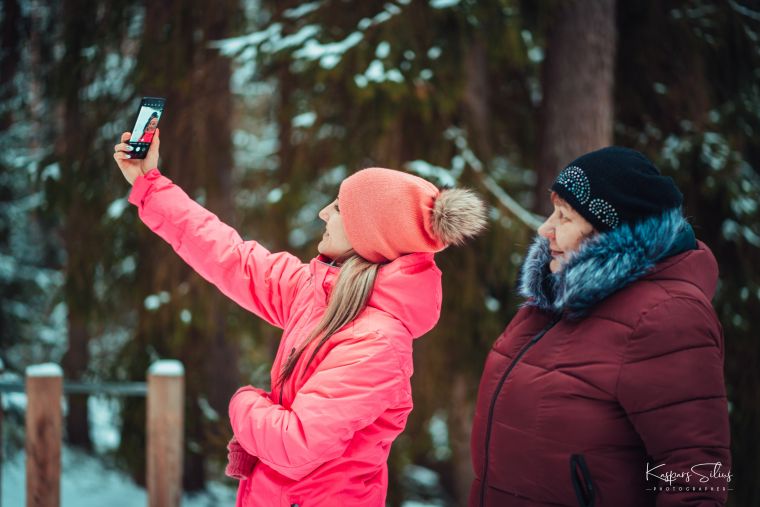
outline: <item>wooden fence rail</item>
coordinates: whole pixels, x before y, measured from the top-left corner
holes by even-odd
[[[146,442],[148,507],[176,507],[180,505],[182,486],[181,482],[183,465],[182,445],[184,430],[184,369],[179,361],[167,360],[154,362],[149,369],[147,382],[106,383],[64,382],[60,365],[49,363],[27,367],[25,383],[0,381],[0,392],[26,392],[27,396],[25,449],[26,453],[26,505],[32,507],[60,506],[60,495],[62,422],[61,399],[64,394],[108,394],[122,396],[147,396]],[[2,421],[2,407],[0,403],[0,421]]]

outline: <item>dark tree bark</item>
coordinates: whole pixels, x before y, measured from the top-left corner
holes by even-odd
[[[465,70],[466,78],[463,99],[466,111],[468,128],[472,131],[469,137],[480,159],[486,161],[490,160],[493,150],[491,140],[491,88],[488,73],[488,58],[486,44],[477,36],[474,41],[471,42],[465,62]]]
[[[556,174],[575,157],[613,143],[613,93],[616,38],[615,0],[602,0],[591,2],[580,0],[557,2],[553,12],[547,38],[546,58],[543,66],[542,84],[543,96],[539,120],[539,140],[536,166],[537,174],[535,212],[548,215],[551,207],[547,192]]]
[[[0,20],[0,71],[0,104],[6,104],[17,96],[18,90],[14,82],[17,75],[18,64],[24,40],[21,29],[21,25],[23,20],[20,6],[16,0],[9,0],[5,2],[3,16]],[[18,294],[21,289],[17,282],[4,282],[0,286],[0,334],[3,338],[0,347],[0,356],[7,359],[6,350],[21,338],[18,323],[12,318],[8,318],[8,313],[4,301]],[[0,115],[0,135],[4,134],[14,123],[13,108],[6,108]],[[0,224],[0,247],[4,251],[9,250],[11,224],[3,220]],[[0,205],[4,206],[15,197],[12,185],[3,182],[0,186]],[[0,162],[0,172],[4,172],[10,169],[4,164]]]
[[[208,47],[210,41],[230,36],[239,16],[237,0],[225,0],[201,9],[181,2],[149,2],[146,7],[145,25],[138,65],[137,89],[141,95],[167,97],[166,109],[159,126],[162,140],[160,170],[194,198],[206,197],[200,201],[224,222],[235,227],[232,197],[231,173],[233,168],[232,135],[233,106],[230,91],[231,65],[229,59]],[[226,338],[227,316],[233,304],[214,287],[197,275],[157,236],[144,227],[140,231],[140,298],[163,291],[170,292],[170,301],[156,310],[148,311],[141,305],[136,343],[140,344],[133,352],[133,375],[144,375],[147,359],[142,347],[153,347],[161,357],[177,358],[184,363],[186,374],[185,452],[183,482],[186,491],[200,490],[205,486],[205,461],[210,454],[224,454],[226,441],[231,435],[221,430],[224,426],[206,419],[199,403],[204,397],[222,420],[226,420],[227,402],[239,383],[238,347]],[[140,438],[123,440],[122,449],[137,480],[144,481],[145,463]],[[136,417],[126,416],[124,433],[141,431],[144,414],[138,411]],[[190,310],[191,322],[183,322],[180,317],[184,309]]]
[[[87,329],[87,321],[82,319],[83,314],[75,315],[70,314],[68,322],[69,347],[63,358],[62,365],[64,372],[64,377],[68,380],[79,380],[86,371],[89,363],[89,357],[88,346],[91,336]],[[66,417],[66,436],[69,443],[86,449],[91,449],[92,445],[89,433],[88,397],[84,395],[68,395],[68,409]],[[82,290],[78,286],[75,290]]]
[[[452,494],[459,504],[466,504],[474,474],[471,463],[471,424],[477,392],[477,379],[471,373],[472,364],[452,362],[446,366],[450,374],[447,380],[448,386],[447,423],[451,452],[451,486]],[[468,135],[472,148],[480,160],[487,164],[493,155],[493,147],[491,131],[491,86],[489,80],[487,46],[479,35],[474,35],[468,46],[464,66],[465,79],[462,100]],[[459,269],[450,275],[457,279],[456,285],[465,293],[477,294],[481,281],[478,272],[482,267],[465,248],[448,254],[459,258],[457,262]],[[449,345],[454,348],[464,336],[472,339],[478,333],[465,322],[445,316],[441,319],[458,332],[445,335],[445,339],[454,341]],[[450,361],[446,355],[440,359],[445,362]]]
[[[65,135],[66,141],[56,143],[55,148],[56,155],[61,165],[62,187],[67,189],[60,201],[66,211],[62,232],[63,243],[67,254],[64,287],[68,309],[67,329],[68,337],[68,346],[62,361],[64,376],[67,380],[80,380],[87,369],[89,361],[88,345],[91,337],[87,324],[94,314],[95,300],[93,290],[95,263],[90,246],[98,243],[94,235],[99,217],[89,209],[88,197],[83,191],[87,181],[88,169],[80,151],[89,144],[86,137],[89,131],[86,115],[82,110],[79,95],[80,90],[85,86],[87,69],[81,55],[82,49],[93,43],[88,27],[89,20],[81,15],[81,10],[91,11],[95,7],[91,3],[71,1],[63,4],[61,14],[63,23],[62,42],[66,51],[57,71],[56,88],[59,128]],[[73,395],[68,397],[68,408],[65,424],[67,441],[71,444],[89,449],[93,446],[89,436],[89,420],[86,395]]]
[[[22,33],[21,29],[22,17],[20,5],[16,0],[8,0],[4,2],[3,16],[0,20],[0,36],[2,52],[0,52],[0,103],[12,98],[17,92],[13,82],[20,59],[20,53],[22,41]],[[10,126],[12,119],[11,108],[0,114],[0,132],[4,131]]]

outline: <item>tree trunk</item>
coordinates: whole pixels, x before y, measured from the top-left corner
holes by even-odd
[[[474,476],[472,466],[470,445],[472,421],[474,414],[475,397],[472,393],[472,384],[473,380],[464,373],[459,373],[453,378],[448,425],[455,477],[455,494],[460,503],[466,503]]]
[[[90,337],[84,316],[78,312],[72,314],[70,311],[68,322],[69,347],[64,355],[62,364],[66,380],[80,380],[87,369],[89,362],[89,356],[88,345]],[[92,444],[89,433],[88,397],[84,395],[68,395],[68,409],[66,417],[66,438],[69,443],[85,449],[91,450]]]
[[[0,19],[0,46],[3,50],[0,54],[0,103],[4,103],[14,97],[17,91],[13,81],[16,76],[16,72],[20,58],[20,52],[22,41],[22,34],[20,28],[22,16],[19,3],[14,0],[4,1],[3,15]],[[0,132],[6,131],[11,124],[13,117],[12,113],[13,109],[9,108],[0,113]]]
[[[82,49],[91,45],[93,35],[88,35],[87,20],[81,17],[80,7],[87,9],[93,6],[72,1],[63,3],[61,11],[63,26],[62,38],[66,52],[57,70],[56,91],[58,110],[59,132],[65,132],[66,142],[55,143],[56,155],[61,165],[62,187],[68,189],[61,199],[65,212],[65,220],[62,230],[63,243],[67,254],[64,288],[68,312],[67,326],[68,336],[68,346],[62,361],[65,380],[80,380],[87,369],[89,361],[88,348],[91,336],[87,326],[94,313],[95,301],[93,283],[95,276],[95,260],[91,246],[98,243],[94,232],[98,229],[99,216],[91,210],[88,202],[92,197],[83,191],[88,175],[87,162],[83,160],[81,150],[90,144],[86,138],[90,131],[86,112],[82,110],[79,92],[86,85],[87,63],[81,56]],[[89,435],[89,419],[86,395],[73,395],[68,397],[68,409],[66,417],[66,438],[69,443],[89,450],[92,445]]]
[[[470,45],[465,63],[466,80],[463,101],[466,109],[470,143],[478,156],[484,163],[488,163],[492,156],[490,103],[491,89],[487,71],[488,59],[485,44],[478,36]]]
[[[579,0],[559,2],[551,22],[547,38],[546,57],[542,71],[543,99],[540,112],[537,163],[537,179],[534,210],[541,214],[550,214],[551,206],[547,193],[558,171],[575,158],[585,153],[611,144],[613,137],[613,94],[616,35],[615,0],[601,0],[590,2]]]
[[[144,34],[138,59],[141,70],[136,85],[141,94],[167,97],[166,109],[159,125],[162,139],[160,170],[194,198],[198,199],[224,222],[234,227],[231,180],[233,161],[231,132],[233,111],[230,89],[231,63],[216,50],[208,48],[208,43],[231,35],[231,27],[240,18],[237,0],[225,0],[201,10],[181,2],[149,2],[146,7]],[[155,348],[161,357],[176,358],[183,362],[188,373],[186,380],[186,416],[183,485],[187,491],[199,490],[205,487],[205,463],[208,453],[224,453],[224,446],[209,440],[213,433],[198,402],[205,397],[222,419],[226,419],[227,404],[239,381],[237,345],[226,342],[227,315],[232,304],[214,287],[194,273],[159,237],[143,228],[140,243],[141,297],[165,291],[170,293],[170,301],[155,311],[147,311],[141,307],[137,341]],[[144,456],[132,456],[130,460],[134,477],[139,479],[144,473]],[[128,454],[137,442],[125,442],[121,450]],[[135,365],[141,364],[146,358],[134,357]],[[137,425],[140,421],[130,419],[130,425]],[[138,429],[129,427],[124,433]]]

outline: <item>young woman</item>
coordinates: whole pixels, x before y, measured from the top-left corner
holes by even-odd
[[[432,254],[477,234],[485,225],[485,205],[472,192],[460,189],[442,190],[418,177],[389,169],[373,168],[359,171],[342,182],[338,198],[318,213],[327,228],[318,246],[319,256],[306,265],[288,252],[270,253],[256,241],[243,241],[238,233],[194,201],[158,171],[159,130],[144,161],[129,160],[128,132],[115,147],[114,158],[133,188],[129,197],[145,224],[167,241],[190,266],[239,304],[284,331],[271,373],[271,392],[251,386],[240,388],[230,400],[229,415],[235,439],[230,444],[228,474],[241,477],[237,506],[329,506],[342,505],[384,506],[388,479],[386,462],[392,442],[403,429],[411,409],[412,341],[432,329],[440,316],[441,276]]]
[[[153,112],[147,121],[143,129],[143,133],[137,142],[152,142],[153,137],[157,127],[158,121],[158,112]]]
[[[723,373],[723,332],[711,304],[718,276],[717,263],[707,245],[697,240],[681,212],[682,196],[671,179],[662,176],[651,162],[634,150],[610,147],[581,156],[564,169],[551,187],[554,211],[540,228],[522,268],[520,290],[527,300],[489,352],[481,381],[472,434],[472,455],[476,478],[471,489],[470,506],[623,506],[723,505],[731,484],[728,413]]]

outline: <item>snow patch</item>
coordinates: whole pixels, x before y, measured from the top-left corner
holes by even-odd
[[[281,187],[276,187],[268,193],[266,198],[267,202],[274,204],[281,200],[284,193]]]
[[[58,364],[52,363],[41,363],[43,364],[31,365],[26,368],[26,377],[62,377],[63,375],[62,368]]]
[[[170,302],[170,295],[167,291],[163,291],[158,294],[153,294],[146,297],[144,301],[144,305],[147,310],[152,311],[158,309],[161,305]]]
[[[102,395],[90,395],[87,399],[90,422],[90,433],[95,449],[100,453],[115,450],[119,445],[121,439],[119,415],[120,402],[118,398]]]
[[[427,55],[429,59],[434,60],[440,57],[442,53],[442,49],[441,48],[437,46],[432,46],[434,47],[429,48],[427,52]]]
[[[450,447],[448,427],[445,417],[446,416],[439,412],[432,416],[428,424],[428,430],[433,446],[433,451],[435,458],[441,461],[444,461],[450,458],[452,451]]]
[[[129,206],[129,201],[125,198],[120,198],[113,201],[109,206],[107,210],[107,215],[109,218],[114,220],[119,218],[123,213],[125,209]]]
[[[60,164],[57,162],[53,162],[55,163],[50,164],[43,169],[40,175],[40,179],[44,181],[49,178],[55,181],[59,181],[61,173],[60,168]]]
[[[309,61],[314,61],[319,60],[322,67],[326,69],[330,69],[335,67],[339,63],[342,56],[347,51],[361,42],[364,37],[362,32],[353,32],[344,39],[338,42],[322,44],[314,39],[307,40],[303,47],[293,53],[294,58],[302,58]]]
[[[311,127],[315,123],[317,116],[315,112],[310,111],[298,115],[292,118],[292,126],[298,128],[306,128]]]
[[[460,0],[430,0],[430,6],[435,9],[442,9],[452,7],[458,5],[460,2]]]
[[[448,169],[438,166],[433,165],[426,161],[422,160],[414,160],[406,164],[406,167],[420,176],[427,179],[435,180],[439,186],[448,187],[452,187],[456,185],[456,180]]]
[[[148,374],[160,376],[184,376],[184,366],[179,360],[160,360],[155,362],[149,367]]]
[[[389,55],[390,51],[390,45],[387,41],[383,41],[378,44],[375,52],[375,56],[379,59],[385,58]]]
[[[409,464],[404,469],[404,474],[414,482],[423,486],[430,488],[438,488],[440,484],[440,479],[437,473],[432,470],[416,465]]]
[[[321,7],[321,2],[317,1],[318,2],[312,2],[306,3],[294,8],[289,9],[283,12],[283,16],[290,19],[297,19],[305,16],[308,14],[317,10]]]

